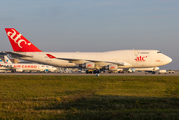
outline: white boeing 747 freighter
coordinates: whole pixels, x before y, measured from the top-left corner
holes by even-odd
[[[156,67],[165,65],[171,62],[172,60],[171,58],[165,55],[159,51],[157,50],[119,50],[115,51],[99,52],[44,52],[40,50],[35,46],[16,30],[13,28],[5,28],[5,30],[12,46],[14,52],[9,51],[5,51],[8,53],[13,57],[25,60],[36,62],[38,63],[61,67],[74,67],[85,68],[87,69],[87,73],[92,72],[97,72],[101,69],[102,70],[110,70],[110,71],[114,70],[114,71],[118,69],[119,68],[139,68]]]

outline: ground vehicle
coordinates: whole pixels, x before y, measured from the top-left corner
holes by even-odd
[[[166,71],[169,73],[174,73],[176,72],[170,69]]]
[[[159,69],[158,74],[166,74],[168,72],[165,70],[160,70]]]

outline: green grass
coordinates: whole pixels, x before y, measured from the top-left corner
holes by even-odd
[[[102,76],[98,77],[94,76],[14,76],[0,76],[0,119],[68,119],[78,119],[82,120],[87,119],[106,120],[110,119],[114,120],[123,119],[167,119],[179,119],[179,77],[177,76],[108,76]]]

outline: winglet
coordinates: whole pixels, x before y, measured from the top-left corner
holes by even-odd
[[[56,58],[56,57],[50,54],[45,54],[51,59]]]
[[[13,28],[5,28],[6,33],[12,46],[12,47],[15,52],[43,52],[40,50],[29,41],[22,35],[16,30]]]

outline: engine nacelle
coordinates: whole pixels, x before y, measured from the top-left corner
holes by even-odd
[[[103,67],[103,69],[113,71],[117,71],[118,67],[118,66],[114,64],[110,64],[110,65]]]
[[[79,67],[89,69],[94,69],[95,67],[95,63],[93,62],[86,62],[88,63],[80,64]]]
[[[17,67],[16,72],[23,72],[23,69],[22,68],[18,68]]]

